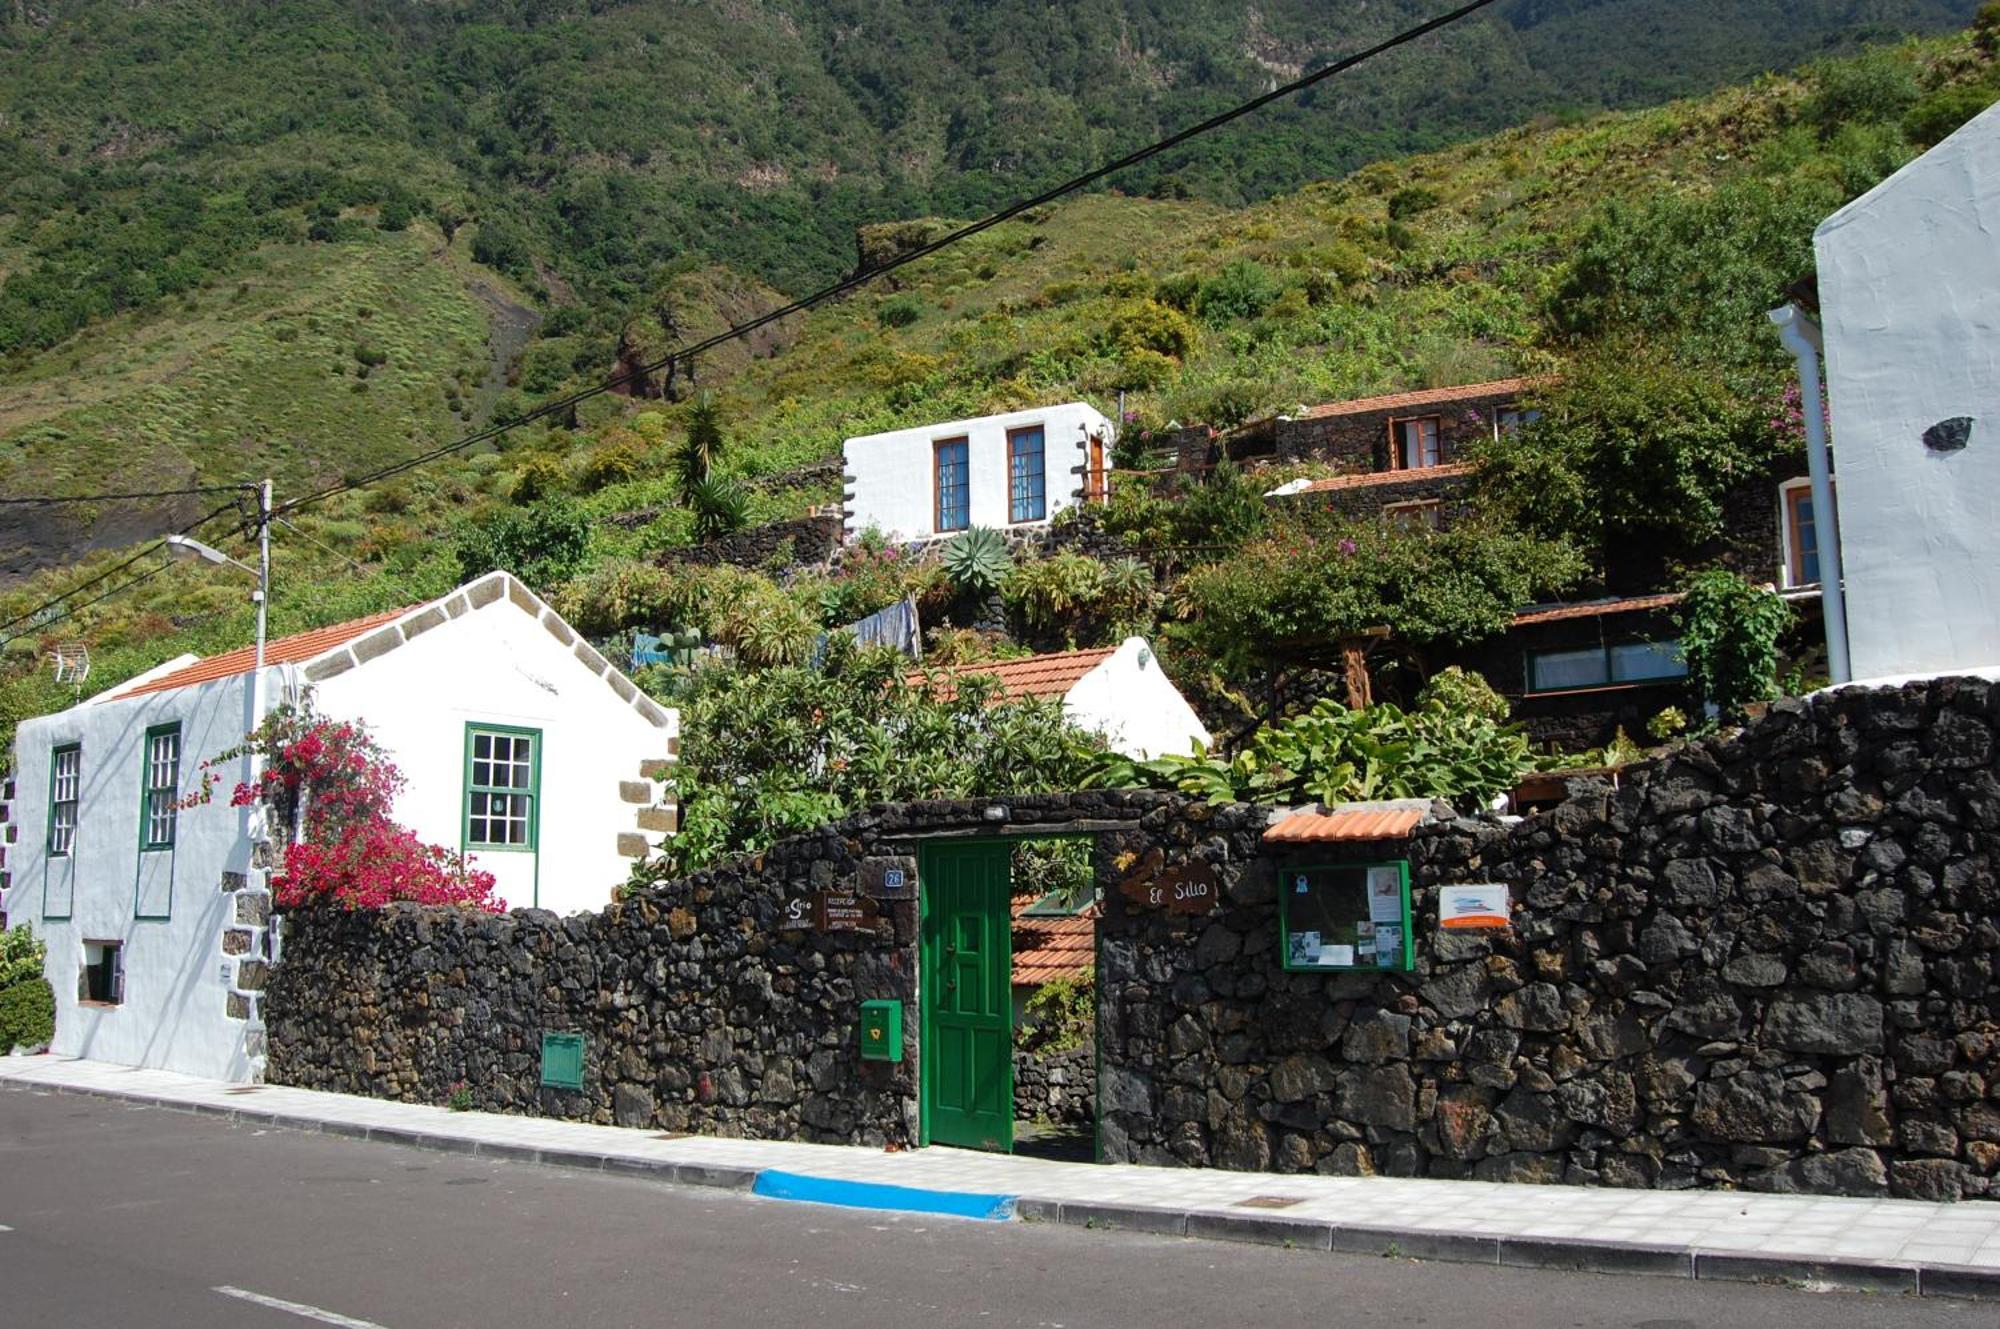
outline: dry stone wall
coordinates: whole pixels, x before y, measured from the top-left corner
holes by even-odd
[[[1222,913],[1189,923],[1112,902],[1102,925],[1103,1142],[1114,1160],[1263,1169],[1678,1188],[1700,1186],[1944,1198],[1989,1195],[2000,1155],[2000,996],[1994,989],[2000,798],[1994,743],[2000,686],[1950,680],[1779,703],[1741,735],[1693,746],[1610,789],[1594,783],[1552,813],[1514,825],[1446,818],[1422,827],[1409,844],[1419,949],[1415,973],[1345,976],[1286,973],[1277,962],[1276,854],[1234,881]],[[1517,926],[1503,933],[1445,933],[1436,929],[1438,884],[1488,881],[1511,886]]]

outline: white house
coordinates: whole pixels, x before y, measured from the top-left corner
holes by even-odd
[[[16,737],[16,792],[7,917],[32,925],[48,944],[47,973],[57,998],[55,1053],[235,1080],[255,1079],[262,1068],[258,1000],[271,961],[270,896],[253,857],[256,810],[230,808],[228,792],[250,773],[247,758],[227,764],[212,802],[175,809],[198,786],[200,761],[239,744],[254,721],[254,647],[202,659],[182,657],[67,711],[23,722]],[[656,805],[653,780],[677,746],[677,714],[658,707],[513,577],[496,571],[434,601],[268,642],[263,694],[270,706],[310,691],[318,714],[364,722],[408,779],[393,814],[425,840],[465,850],[477,866],[493,872],[509,905],[567,912],[606,905],[631,864],[673,826],[673,810]]]
[[[978,526],[1002,529],[1037,526],[1083,498],[1103,498],[1116,428],[1104,415],[1084,403],[1070,403],[846,439],[843,448],[846,489],[844,532],[849,540],[872,527],[899,542],[928,540]]]
[[[1838,543],[1844,575],[1848,645],[1855,679],[1974,670],[2000,665],[2000,229],[2000,107],[1993,107],[1821,224],[1815,235],[1818,293],[1838,491]]]
[[[1161,667],[1147,641],[1132,636],[1116,647],[1060,652],[1015,659],[982,662],[931,670],[928,676],[948,694],[953,678],[979,676],[998,680],[998,698],[1060,697],[1065,718],[1076,727],[1101,734],[1113,750],[1137,759],[1189,754],[1197,744],[1206,749],[1212,736]],[[912,674],[913,683],[927,675]]]

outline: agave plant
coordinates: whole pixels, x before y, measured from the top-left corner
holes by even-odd
[[[1013,566],[1005,540],[996,530],[984,527],[972,527],[952,539],[943,550],[941,562],[954,588],[961,592],[989,593],[1000,585]]]
[[[739,529],[745,524],[748,514],[748,495],[740,485],[728,479],[716,477],[704,480],[689,492],[689,505],[693,514],[693,532],[698,541],[712,541]]]

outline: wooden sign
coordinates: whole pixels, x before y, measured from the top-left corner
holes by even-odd
[[[879,917],[879,903],[872,897],[851,892],[838,892],[826,891],[817,896],[815,908],[815,926],[823,933],[873,930]]]
[[[1162,853],[1155,847],[1121,883],[1121,894],[1135,906],[1184,915],[1199,915],[1213,912],[1220,904],[1220,879],[1213,866],[1200,861],[1164,866]]]
[[[808,897],[798,897],[786,901],[778,925],[781,931],[809,930],[816,926],[816,912],[814,900]]]

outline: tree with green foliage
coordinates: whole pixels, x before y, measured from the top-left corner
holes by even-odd
[[[1780,637],[1792,622],[1792,611],[1781,596],[1728,570],[1712,569],[1696,574],[1687,584],[1677,611],[1681,627],[1680,644],[1687,665],[1689,686],[1701,702],[1716,709],[1723,717],[1738,717],[1746,705],[1779,696]]]
[[[539,502],[527,507],[505,506],[458,526],[453,545],[461,580],[470,580],[496,569],[506,570],[536,589],[551,589],[584,569],[590,543],[591,521],[585,512],[570,501],[558,499]]]
[[[1514,531],[1488,521],[1465,521],[1439,533],[1371,522],[1321,521],[1293,517],[1270,536],[1185,575],[1174,590],[1181,621],[1174,626],[1176,639],[1213,662],[1226,677],[1243,684],[1291,667],[1327,667],[1338,661],[1343,641],[1385,626],[1401,651],[1416,656],[1428,645],[1461,645],[1504,631],[1518,607],[1571,585],[1582,575],[1583,561],[1568,544]]]
[[[906,678],[909,662],[891,650],[858,647],[844,634],[833,635],[820,667],[797,665],[754,671],[724,668],[696,670],[681,704],[683,746],[668,782],[681,807],[681,828],[656,857],[635,869],[634,882],[657,882],[769,844],[876,802],[990,796],[1074,788],[1084,779],[1098,744],[1063,721],[1059,706],[1049,699],[996,700],[992,679],[954,677],[942,688]]]
[[[1540,390],[1531,401],[1541,414],[1533,423],[1476,445],[1470,455],[1478,468],[1481,504],[1546,539],[1567,542],[1601,557],[1615,546],[1631,544],[1687,557],[1724,533],[1726,501],[1735,488],[1764,479],[1775,460],[1797,449],[1797,442],[1772,426],[1770,403],[1738,395],[1706,372],[1682,368],[1643,346],[1605,349],[1578,362],[1562,383]]]
[[[18,1048],[40,1050],[53,1038],[55,1006],[52,990],[44,975],[46,948],[27,924],[21,924],[0,933],[0,1056]]]

